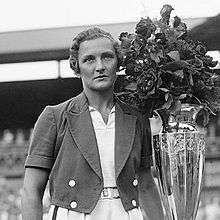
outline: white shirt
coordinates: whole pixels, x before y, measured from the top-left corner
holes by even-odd
[[[94,108],[90,106],[89,105],[89,109],[92,120],[93,125],[95,132],[98,147],[101,164],[102,171],[104,183],[104,187],[114,187],[116,186],[115,175],[115,147],[114,149],[115,141],[115,107],[113,107],[108,117],[108,121],[106,125],[102,117],[101,113]]]

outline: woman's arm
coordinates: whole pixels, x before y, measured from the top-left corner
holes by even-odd
[[[49,174],[49,170],[45,169],[35,168],[26,168],[23,187],[22,192],[22,219],[25,220],[42,220],[43,213],[43,209],[42,200],[44,192],[47,182]]]
[[[145,214],[146,214],[145,219],[150,220],[164,220],[164,216],[162,207],[161,202],[160,196],[159,195],[158,190],[152,176],[150,167],[146,169],[144,169],[139,172],[139,198],[141,207]]]

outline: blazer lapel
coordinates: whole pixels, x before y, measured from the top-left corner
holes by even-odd
[[[137,117],[134,115],[129,114],[123,111],[119,104],[117,102],[116,105],[115,126],[115,171],[116,179],[117,179],[128,158],[131,151],[135,135],[136,121]]]
[[[66,111],[66,114],[69,128],[73,138],[78,148],[84,157],[91,167],[102,180],[102,175],[100,159],[98,149],[95,133],[92,122],[88,107],[87,101],[85,100],[79,100],[81,101],[77,104],[82,106],[75,106],[74,111],[73,109],[70,111]],[[82,99],[86,99],[84,94],[82,98]]]

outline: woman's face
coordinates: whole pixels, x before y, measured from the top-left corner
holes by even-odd
[[[117,57],[113,46],[113,42],[107,38],[104,37],[82,42],[80,45],[78,53],[78,59],[80,74],[79,74],[82,80],[84,89],[88,91],[107,91],[113,88],[116,79],[117,63]]]

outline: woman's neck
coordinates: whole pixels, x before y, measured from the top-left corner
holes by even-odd
[[[111,110],[114,104],[113,94],[113,90],[105,92],[95,91],[88,91],[84,90],[84,92],[88,100],[90,106],[91,106],[97,109],[98,111],[103,112],[107,112]]]

